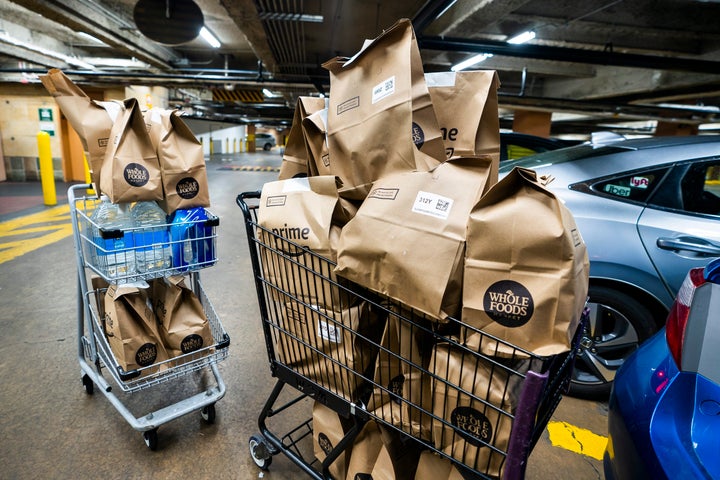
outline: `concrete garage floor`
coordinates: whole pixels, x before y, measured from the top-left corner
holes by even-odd
[[[237,155],[207,162],[213,212],[220,217],[217,265],[202,272],[201,280],[231,340],[229,358],[218,365],[228,389],[225,397],[216,404],[217,419],[213,425],[206,424],[197,412],[159,427],[159,448],[154,453],[99,391],[90,397],[83,390],[77,356],[77,313],[76,260],[71,236],[0,264],[0,470],[0,477],[10,479],[118,479],[150,477],[180,479],[248,479],[261,478],[281,480],[303,478],[301,471],[282,455],[276,456],[268,472],[259,471],[248,452],[248,438],[257,432],[257,417],[275,381],[269,373],[241,212],[234,200],[239,192],[261,189],[263,183],[277,178],[277,172],[264,170],[280,165],[279,151]],[[601,461],[552,445],[546,430],[530,458],[527,479],[553,479],[589,480],[603,478]],[[607,435],[607,403],[564,398],[552,420],[588,430],[598,435]],[[157,388],[120,397],[138,414],[149,411],[164,398],[194,393],[210,377],[206,371]],[[280,415],[272,423],[280,433],[311,415],[309,400],[295,407],[299,414]],[[24,210],[0,215],[0,229],[9,219],[44,210],[39,183],[26,185],[40,195],[33,206],[23,204]],[[0,238],[0,244],[24,238],[20,235]],[[4,186],[0,182],[0,203]]]

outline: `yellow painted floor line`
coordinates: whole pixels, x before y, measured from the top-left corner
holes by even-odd
[[[62,205],[33,214],[13,219],[0,223],[0,264],[14,259],[27,253],[63,239],[72,235],[72,226],[69,215],[69,205]]]
[[[566,449],[576,453],[588,456],[601,461],[607,444],[607,437],[593,433],[589,430],[577,427],[565,422],[558,422],[550,421],[547,426],[551,443],[554,446]]]

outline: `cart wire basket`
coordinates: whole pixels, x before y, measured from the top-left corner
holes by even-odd
[[[333,273],[335,264],[291,240],[258,224],[259,191],[238,194],[237,203],[244,215],[261,318],[271,372],[277,381],[258,418],[260,433],[250,438],[250,452],[258,466],[266,470],[275,454],[284,453],[312,478],[331,478],[330,466],[347,451],[352,455],[352,445],[367,424],[374,423],[406,453],[428,451],[448,460],[466,478],[524,478],[528,457],[569,385],[578,344],[588,314],[585,310],[569,352],[543,358],[452,318],[440,324],[410,307],[353,284]],[[268,429],[267,420],[307,397],[332,409],[342,419],[344,436],[334,445],[326,445],[323,461],[301,453],[297,440],[312,435],[312,422],[305,422],[281,436]],[[298,396],[285,405],[275,406],[286,384],[298,391]]]
[[[216,263],[215,252],[216,230],[218,219],[210,214],[205,218],[170,224],[118,230],[103,230],[92,218],[92,212],[99,203],[97,196],[91,193],[92,184],[71,186],[68,191],[78,272],[78,353],[83,385],[88,394],[94,394],[96,385],[134,430],[142,432],[146,444],[152,451],[158,447],[157,429],[160,425],[198,410],[206,422],[213,423],[215,419],[215,403],[224,396],[226,388],[217,364],[227,358],[230,339],[200,281],[200,270]],[[188,287],[197,298],[207,320],[213,343],[182,354],[135,369],[125,370],[120,364],[106,336],[104,305],[105,296],[110,285],[131,284],[179,275],[186,276]],[[127,397],[115,394],[116,389],[126,395],[150,389],[161,384],[177,381],[191,373],[204,370],[211,372],[213,380],[200,391],[190,393],[178,399],[172,398],[156,410],[137,415],[131,411]],[[124,237],[142,239],[144,242],[130,240],[125,247],[109,249],[106,240]],[[140,255],[150,268],[141,272],[131,267]],[[182,255],[183,251],[195,253],[173,263],[173,252]],[[171,232],[173,228],[183,234],[173,240]],[[165,236],[158,236],[158,229],[165,230]]]

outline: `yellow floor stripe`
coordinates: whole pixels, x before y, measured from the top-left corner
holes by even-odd
[[[596,434],[588,430],[574,426],[565,422],[556,422],[550,421],[547,426],[551,443],[554,446],[563,448],[573,452],[591,457],[598,460],[602,460],[605,449],[607,445],[607,438]]]
[[[10,220],[0,223],[0,264],[14,259],[27,253],[63,239],[72,235],[72,228],[69,215],[69,205],[63,205],[26,216]]]

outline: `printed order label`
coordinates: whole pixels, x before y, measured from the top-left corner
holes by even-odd
[[[325,340],[334,343],[338,344],[342,343],[340,329],[333,325],[327,322],[322,320],[318,320],[318,335]]]
[[[429,192],[419,191],[413,204],[412,211],[420,214],[427,215],[442,219],[448,219],[453,203],[453,199]]]
[[[395,76],[393,76],[375,86],[372,91],[372,105],[383,99],[395,93]]]

